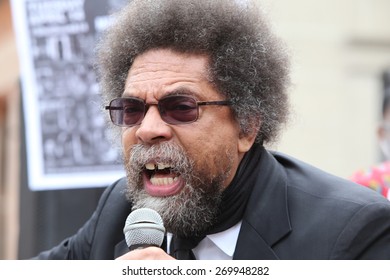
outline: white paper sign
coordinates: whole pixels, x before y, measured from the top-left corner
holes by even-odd
[[[118,151],[113,148],[108,139],[108,131],[105,124],[96,76],[92,68],[96,41],[102,30],[107,26],[109,14],[124,5],[127,0],[14,0],[11,2],[21,70],[21,82],[26,141],[28,179],[29,187],[33,190],[46,190],[93,187],[104,187],[124,175],[123,169]]]

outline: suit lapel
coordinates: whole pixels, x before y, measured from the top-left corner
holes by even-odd
[[[273,250],[273,246],[291,231],[291,227],[288,210],[287,191],[287,177],[285,171],[270,153],[264,150],[259,163],[259,174],[245,212],[233,259],[278,259],[277,253]]]
[[[259,259],[268,260],[273,260],[278,258],[272,249],[267,242],[265,242],[255,229],[249,224],[245,220],[242,223],[240,234],[237,242],[236,249],[233,256],[233,260],[261,260]]]

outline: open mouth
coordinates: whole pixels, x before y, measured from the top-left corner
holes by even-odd
[[[146,163],[144,171],[144,183],[146,191],[151,195],[156,196],[167,196],[172,195],[180,191],[183,185],[180,175],[173,172],[173,169],[171,165],[166,163]]]
[[[145,165],[145,171],[153,185],[168,185],[178,180],[178,176],[177,176],[171,172],[171,166],[168,164],[157,164],[149,163]]]

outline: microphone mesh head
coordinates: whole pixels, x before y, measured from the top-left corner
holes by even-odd
[[[123,230],[128,247],[135,245],[150,245],[161,246],[164,238],[165,230],[161,216],[155,211],[151,209],[146,208],[142,208],[131,212],[128,216]]]

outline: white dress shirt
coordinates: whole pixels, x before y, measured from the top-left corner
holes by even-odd
[[[207,235],[193,250],[193,252],[197,260],[232,260],[241,226],[241,221],[225,231],[214,234]],[[169,252],[170,244],[172,238],[172,234],[168,232],[167,237],[168,252]]]

